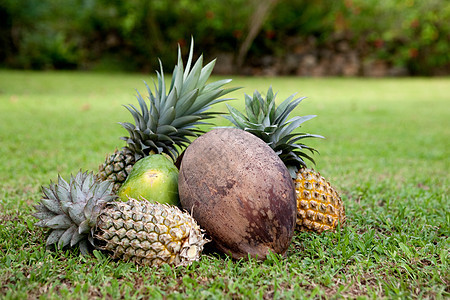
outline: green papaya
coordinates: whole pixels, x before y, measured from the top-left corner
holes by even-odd
[[[118,193],[119,198],[123,201],[128,201],[129,197],[136,199],[140,199],[142,197],[150,201],[179,206],[178,187],[178,170],[171,160],[167,156],[159,154],[154,154],[141,159],[135,163],[131,172],[124,183],[119,190]]]

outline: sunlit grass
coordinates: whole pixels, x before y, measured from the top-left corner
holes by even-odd
[[[325,297],[332,298],[365,296],[369,298],[392,297],[446,298],[450,296],[449,240],[450,206],[448,197],[450,141],[450,78],[381,79],[301,78],[264,78],[236,77],[230,85],[246,87],[233,93],[230,104],[243,111],[243,93],[250,94],[256,89],[263,93],[272,85],[280,101],[294,92],[307,97],[293,114],[318,114],[316,118],[304,124],[300,130],[323,135],[327,139],[310,141],[319,151],[316,168],[340,191],[346,206],[348,225],[336,232],[319,235],[304,233],[296,235],[285,257],[274,255],[264,262],[233,260],[215,253],[206,254],[200,262],[184,268],[163,267],[157,270],[113,260],[98,251],[92,257],[79,257],[77,251],[45,252],[43,230],[33,226],[32,207],[40,198],[39,187],[57,179],[58,173],[66,177],[80,169],[95,170],[107,154],[124,145],[118,138],[126,133],[116,122],[132,120],[122,104],[135,103],[135,88],[145,94],[144,80],[151,83],[152,76],[144,74],[113,74],[58,72],[37,73],[33,72],[0,71],[0,294],[7,298],[76,298],[109,297],[194,298],[286,298]],[[227,125],[226,119],[216,119],[215,126]],[[216,108],[226,113],[225,105]]]

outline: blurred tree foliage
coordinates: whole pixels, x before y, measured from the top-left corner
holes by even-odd
[[[344,29],[354,31],[355,37],[363,39],[367,47],[366,51],[368,55],[388,61],[399,66],[407,67],[410,73],[418,75],[428,75],[437,69],[447,68],[448,72],[450,65],[450,1],[440,0],[354,0],[345,2],[345,8],[342,19]]]
[[[0,0],[0,64],[4,67],[35,69],[90,69],[148,71],[157,67],[159,57],[166,66],[174,65],[176,57],[175,47],[179,43],[187,52],[187,44],[191,36],[195,37],[196,49],[206,54],[231,53],[236,57],[251,29],[251,20],[255,18],[252,0],[126,0]],[[440,68],[449,69],[450,60],[450,5],[448,0],[320,0],[315,1],[299,0],[283,0],[274,2],[244,56],[249,57],[268,54],[280,57],[286,54],[285,40],[292,37],[306,38],[311,36],[316,39],[319,47],[337,35],[344,36],[368,58],[385,60],[391,64],[407,68],[413,74],[428,75]]]

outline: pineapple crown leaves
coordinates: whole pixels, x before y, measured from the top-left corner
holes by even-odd
[[[88,254],[88,241],[94,246],[93,233],[95,229],[97,218],[102,207],[107,203],[112,201],[117,197],[112,194],[112,183],[108,181],[101,182],[96,180],[93,173],[79,171],[74,177],[72,174],[69,182],[58,176],[58,183],[51,182],[49,186],[43,186],[42,189],[43,196],[39,204],[35,206],[36,212],[32,215],[41,221],[35,222],[35,226],[51,229],[46,242],[47,246],[55,244],[62,248],[69,245],[72,247],[78,244],[81,252],[84,254]]]
[[[134,124],[127,122],[120,123],[128,132],[130,136],[120,138],[127,143],[127,147],[134,153],[137,160],[152,153],[166,153],[175,161],[179,154],[180,149],[190,144],[190,137],[196,137],[205,132],[197,126],[211,124],[201,121],[213,118],[218,112],[207,112],[212,105],[232,99],[221,97],[239,88],[221,88],[232,80],[226,79],[206,84],[211,74],[215,64],[215,59],[203,67],[203,55],[193,64],[193,44],[192,40],[186,67],[184,67],[180,47],[178,47],[178,62],[173,71],[171,82],[167,94],[163,68],[160,60],[160,70],[157,74],[157,81],[154,85],[154,93],[145,82],[148,93],[149,106],[138,91],[137,93],[139,108],[131,104],[125,106],[134,117]]]
[[[305,159],[315,163],[310,153],[314,154],[317,150],[302,143],[302,140],[306,138],[323,138],[322,136],[308,133],[293,132],[305,122],[317,116],[314,115],[296,116],[288,119],[290,114],[301,102],[306,97],[296,98],[294,93],[277,106],[275,101],[276,96],[270,86],[265,98],[257,91],[253,92],[253,97],[245,95],[245,115],[233,107],[228,105],[229,115],[222,116],[228,120],[236,127],[253,134],[261,139],[265,142],[276,152],[287,167],[292,177],[295,177],[295,173],[301,168],[306,166]]]

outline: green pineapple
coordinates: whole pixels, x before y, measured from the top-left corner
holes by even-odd
[[[288,169],[295,183],[297,198],[297,229],[301,231],[314,231],[319,233],[325,230],[334,230],[338,223],[345,223],[345,210],[342,200],[336,191],[319,173],[312,169],[308,169],[305,160],[314,161],[311,155],[318,151],[300,142],[307,138],[323,138],[322,136],[313,134],[294,132],[302,123],[315,117],[315,115],[301,116],[296,116],[288,120],[289,115],[304,98],[296,98],[292,95],[286,99],[277,107],[275,100],[276,96],[270,86],[265,98],[256,90],[252,97],[245,95],[245,104],[246,116],[233,107],[228,106],[230,114],[224,117],[233,123],[235,127],[245,130],[257,136],[267,143],[279,156]]]
[[[99,182],[92,173],[80,171],[75,177],[71,176],[70,183],[59,177],[57,184],[52,183],[47,187],[42,187],[43,197],[40,203],[35,207],[37,211],[34,216],[41,220],[34,225],[44,228],[48,228],[50,232],[47,239],[47,245],[55,244],[60,247],[78,247],[83,254],[88,254],[91,249],[99,249],[111,252],[114,258],[118,258],[144,265],[158,266],[164,263],[175,265],[187,265],[194,261],[199,260],[204,245],[207,241],[204,237],[203,232],[192,217],[175,206],[157,203],[152,203],[144,199],[137,200],[130,198],[128,202],[114,201],[116,196],[112,194],[112,182],[108,181]]]
[[[193,57],[193,42],[192,42],[186,67],[183,66],[180,47],[178,50],[178,62],[174,69],[170,86],[167,93],[162,65],[160,72],[157,72],[157,81],[154,94],[147,84],[149,106],[144,100],[141,95],[137,92],[138,108],[133,105],[125,106],[134,117],[134,124],[127,122],[120,123],[129,135],[121,138],[127,143],[124,148],[116,151],[107,157],[104,163],[99,166],[98,179],[107,180],[114,182],[113,192],[117,192],[130,173],[134,163],[144,157],[155,154],[165,154],[175,162],[179,155],[180,151],[190,143],[190,138],[195,137],[204,132],[197,126],[208,124],[203,121],[214,117],[218,112],[207,112],[210,106],[230,99],[221,97],[237,89],[235,88],[222,89],[231,79],[221,80],[206,84],[215,64],[215,60],[202,67],[203,59],[201,55],[191,68]]]

